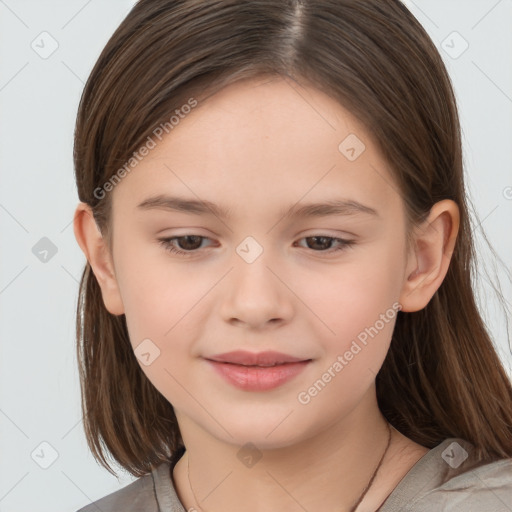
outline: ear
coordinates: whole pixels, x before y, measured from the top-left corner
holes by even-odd
[[[97,225],[89,205],[81,202],[76,209],[74,217],[74,231],[75,237],[80,247],[84,253],[100,286],[105,307],[112,315],[120,315],[124,313],[124,307],[118,285],[114,270],[113,260],[107,245]]]
[[[442,283],[447,273],[454,248],[459,228],[459,208],[453,200],[442,200],[432,207],[428,217],[423,223],[414,230],[412,247],[408,255],[405,275],[406,279],[403,285],[399,301],[404,312],[412,312],[421,310],[426,306]]]

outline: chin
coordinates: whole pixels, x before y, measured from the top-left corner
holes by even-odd
[[[228,415],[223,416],[222,428],[218,424],[208,421],[208,427],[204,426],[214,437],[223,442],[241,447],[251,444],[260,450],[271,450],[285,448],[304,441],[313,436],[315,432],[321,429],[314,425],[299,425],[291,408],[285,414],[271,415],[239,414],[236,418],[232,418]]]

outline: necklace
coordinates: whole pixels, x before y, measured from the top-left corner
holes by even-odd
[[[378,471],[381,466],[385,456],[388,451],[391,441],[391,437],[392,433],[391,428],[387,421],[386,424],[388,431],[388,439],[386,448],[382,456],[367,485],[356,503],[350,510],[350,512],[355,512],[357,508],[364,498],[371,486],[376,476]],[[189,460],[187,456],[187,476],[189,484],[190,490],[192,494],[197,505],[201,511],[203,510],[199,505],[199,501],[196,496],[193,490],[190,479],[189,468]]]
[[[391,428],[388,422],[385,423],[388,429],[388,439],[386,448],[373,474],[369,482],[355,505],[351,508],[350,512],[355,512],[357,508],[370,488],[382,463],[387,452],[389,448],[391,440],[391,435],[392,433]]]

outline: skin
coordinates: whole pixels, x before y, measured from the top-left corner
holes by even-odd
[[[405,242],[405,205],[387,165],[364,126],[332,98],[314,89],[277,77],[233,83],[192,110],[113,190],[113,247],[110,253],[86,204],[78,204],[74,221],[74,233],[100,284],[106,308],[114,315],[125,314],[133,348],[148,337],[161,352],[149,366],[140,366],[157,389],[173,404],[187,451],[174,468],[173,481],[184,507],[211,512],[256,511],[349,510],[361,495],[385,449],[388,436],[386,422],[377,405],[375,379],[388,350],[396,317],[387,323],[347,365],[307,404],[299,403],[298,393],[309,389],[361,333],[397,302],[405,313],[423,309],[445,278],[459,226],[458,206],[451,200],[436,202],[426,222],[414,230],[415,243],[408,251]],[[313,361],[301,373],[276,389],[260,392],[239,390],[217,375],[202,358],[237,349],[252,351],[275,350]],[[427,449],[392,429],[392,439],[382,467],[357,512],[375,511]],[[334,198],[353,199],[378,210],[378,217],[364,214],[310,218],[286,218],[278,212],[297,203],[321,201]],[[232,210],[232,218],[158,210],[139,211],[136,206],[146,198],[164,193],[215,202]],[[192,257],[168,253],[157,238],[187,235],[205,236]],[[352,162],[338,150],[339,144],[353,132],[367,148]],[[235,250],[247,236],[253,236],[264,252],[249,264]],[[249,441],[262,457],[251,468],[243,464],[236,454]],[[315,245],[314,235],[356,240],[355,245],[333,253],[336,242]],[[183,251],[193,245],[182,239],[173,243]],[[197,503],[187,479],[187,463],[195,496],[207,499]]]

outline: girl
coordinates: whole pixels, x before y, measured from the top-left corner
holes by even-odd
[[[512,511],[512,387],[477,308],[472,287],[474,251],[464,184],[459,120],[452,87],[440,55],[422,27],[398,0],[139,0],[108,42],[86,83],[77,118],[74,155],[79,199],[74,221],[75,236],[88,261],[81,280],[77,317],[78,350],[86,436],[94,456],[110,471],[107,454],[138,479],[81,511],[358,511]]]

